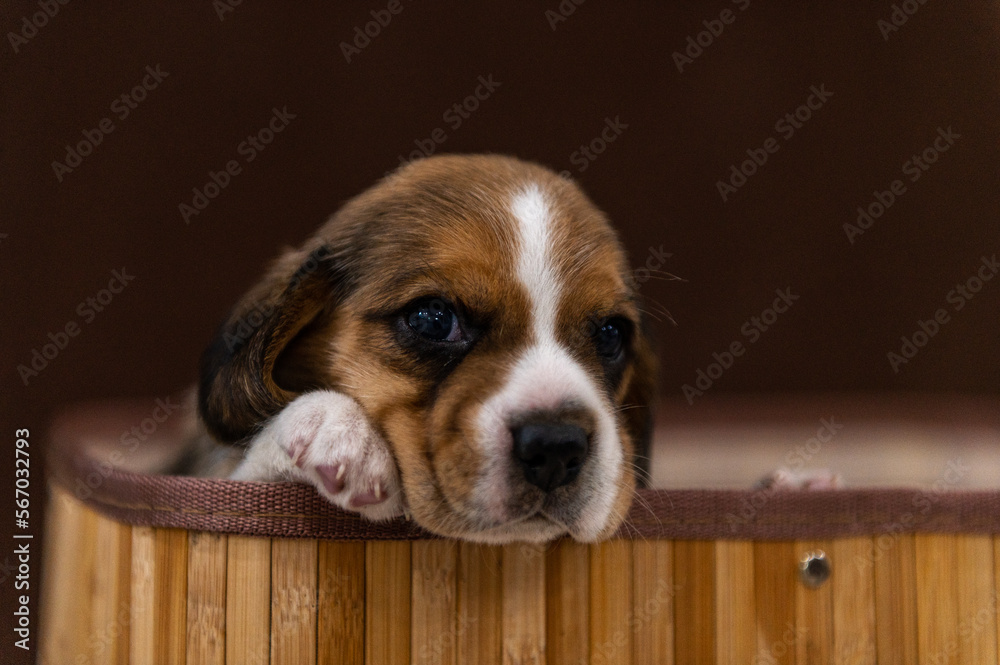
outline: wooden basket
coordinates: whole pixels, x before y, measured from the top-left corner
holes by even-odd
[[[773,496],[754,519],[754,529],[797,529],[805,535],[754,540],[725,538],[733,526],[694,508],[703,505],[737,506],[752,493],[715,493],[707,503],[692,501],[706,492],[646,492],[642,496],[653,510],[633,509],[631,536],[589,546],[563,541],[548,545],[483,546],[423,537],[411,528],[387,539],[337,540],[212,532],[163,526],[205,517],[197,508],[160,505],[153,489],[135,526],[111,518],[140,508],[115,500],[116,482],[136,480],[117,470],[87,506],[71,494],[73,465],[65,465],[52,488],[48,525],[41,663],[202,663],[250,665],[269,663],[461,663],[881,663],[997,663],[1000,538],[996,537],[1000,495],[994,491],[943,495],[919,524],[894,522],[914,492],[821,492],[799,497]],[[825,553],[833,574],[815,589],[804,583],[799,562],[817,550]],[[706,540],[665,536],[695,533],[716,533]],[[795,516],[798,509],[816,519],[803,527]],[[254,485],[214,481],[228,488]]]

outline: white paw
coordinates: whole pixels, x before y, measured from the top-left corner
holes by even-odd
[[[344,394],[328,391],[306,393],[294,400],[271,421],[251,444],[243,464],[232,476],[237,479],[263,479],[288,478],[312,484],[323,497],[345,510],[359,513],[372,520],[382,520],[403,514],[404,503],[398,471],[388,445],[371,426],[366,415],[354,400]]]

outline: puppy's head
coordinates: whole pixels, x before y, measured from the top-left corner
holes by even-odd
[[[287,254],[237,308],[204,358],[200,412],[215,437],[232,442],[243,440],[298,393],[319,387],[342,391],[357,400],[394,450],[410,510],[417,523],[435,533],[485,542],[544,541],[566,533],[588,542],[613,534],[629,506],[643,459],[653,363],[644,337],[623,251],[606,219],[574,184],[537,165],[499,156],[445,156],[422,160],[403,168],[344,206],[304,248]]]

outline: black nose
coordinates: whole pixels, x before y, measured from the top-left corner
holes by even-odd
[[[585,460],[588,450],[588,436],[584,429],[578,426],[558,423],[533,423],[512,428],[515,458],[519,461],[524,470],[527,481],[545,491],[549,491],[572,482],[577,476]]]

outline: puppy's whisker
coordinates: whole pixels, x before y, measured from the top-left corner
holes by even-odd
[[[638,310],[642,313],[654,319],[660,323],[664,320],[658,316],[651,311],[643,308],[639,306]]]

